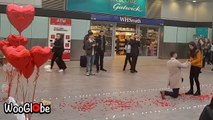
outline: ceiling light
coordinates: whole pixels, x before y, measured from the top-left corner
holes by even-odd
[[[198,1],[194,0],[191,2],[195,2],[194,3]]]

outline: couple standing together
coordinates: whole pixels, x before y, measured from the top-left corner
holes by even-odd
[[[128,37],[125,42],[125,46],[126,56],[124,65],[123,70],[124,72],[125,70],[128,62],[128,60],[131,66],[130,70],[132,74],[133,73],[137,73],[136,66],[138,58],[140,45],[140,38],[136,33],[135,35],[130,37],[130,38]]]
[[[86,74],[87,76],[94,75],[96,74],[92,72],[92,68],[94,64],[95,61],[97,72],[98,73],[101,69],[101,71],[105,71],[106,72],[107,70],[103,68],[104,58],[105,49],[106,43],[106,39],[104,35],[104,32],[102,31],[100,31],[99,35],[95,40],[95,38],[92,31],[90,30],[89,30],[87,35],[84,38],[84,47],[83,47],[86,53],[87,61],[87,71],[86,69],[87,73]]]

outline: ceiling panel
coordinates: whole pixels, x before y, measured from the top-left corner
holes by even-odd
[[[47,9],[60,10],[65,10],[65,0],[42,0],[42,7]]]

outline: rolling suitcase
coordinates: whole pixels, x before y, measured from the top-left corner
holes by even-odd
[[[87,60],[86,56],[81,56],[80,59],[80,66],[82,67],[86,67],[87,61]]]

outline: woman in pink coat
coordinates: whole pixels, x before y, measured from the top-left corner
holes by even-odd
[[[177,60],[177,54],[176,52],[172,52],[170,53],[171,59],[167,62],[167,66],[169,71],[169,77],[168,84],[172,90],[172,92],[168,91],[162,91],[160,92],[163,100],[164,98],[165,100],[165,96],[170,96],[174,98],[177,98],[179,95],[179,90],[181,86],[183,79],[182,81],[181,70],[183,68],[187,68],[190,64],[189,62],[181,63],[181,62]]]

